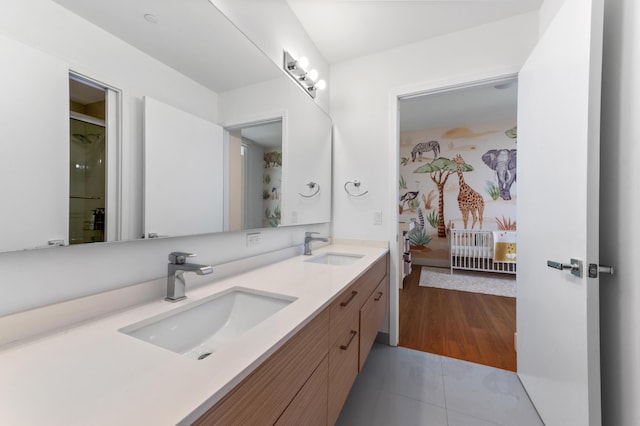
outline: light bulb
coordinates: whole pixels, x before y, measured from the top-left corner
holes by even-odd
[[[309,65],[309,61],[307,57],[303,56],[297,60],[297,66],[306,71],[306,69]]]
[[[326,88],[326,84],[325,80],[320,79],[315,85],[316,89],[319,90],[324,90]]]
[[[309,79],[310,79],[315,82],[316,82],[319,76],[319,74],[317,70],[315,69],[313,69],[309,71],[307,75]]]

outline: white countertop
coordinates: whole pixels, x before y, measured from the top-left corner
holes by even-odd
[[[334,245],[314,250],[314,255],[330,252],[361,254],[365,256],[350,265],[333,266],[306,262],[310,256],[297,256],[277,263],[192,289],[187,285],[187,300],[175,303],[159,300],[59,331],[41,338],[0,350],[0,423],[10,425],[108,425],[147,424],[160,425],[189,424],[215,403],[316,315],[369,266],[386,253],[388,249],[363,245]],[[236,286],[296,297],[295,301],[205,359],[198,361],[142,341],[117,331],[126,326]]]

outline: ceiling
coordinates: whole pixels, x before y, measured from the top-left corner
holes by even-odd
[[[286,0],[290,7],[325,59],[331,64],[375,53],[514,16],[537,10],[544,0],[412,0],[408,1],[326,0]],[[517,107],[517,81],[502,85],[495,83],[435,94],[415,96],[403,99],[399,103],[400,131],[408,131],[438,127],[457,126],[516,117]]]
[[[282,148],[282,120],[273,122],[265,123],[242,128],[241,133],[242,137],[248,139],[265,148]]]
[[[213,90],[218,93],[281,76],[280,70],[233,26],[208,0],[159,1],[155,0],[53,0]],[[449,0],[377,1],[355,0],[286,0],[326,60],[332,63],[389,49],[538,9],[543,0]],[[497,90],[489,86],[451,93],[406,99],[401,102],[401,129],[408,130],[448,124],[453,116],[466,122],[484,115],[488,121],[515,110],[517,89]],[[145,14],[153,14],[158,22],[152,23],[145,19]]]
[[[517,80],[512,80],[466,88],[458,90],[401,99],[399,103],[400,131],[410,131],[441,127],[455,127],[484,122],[512,118],[516,118],[517,106]]]
[[[59,4],[175,69],[203,85],[218,93],[276,78],[282,77],[282,72],[220,12],[207,0],[75,0],[53,0]],[[147,13],[154,16],[149,19],[144,18]]]
[[[536,10],[541,6],[543,0],[421,0],[399,1],[333,0],[287,0],[290,7],[325,59],[331,64],[443,35]]]

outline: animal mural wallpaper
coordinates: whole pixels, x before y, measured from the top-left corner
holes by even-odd
[[[263,206],[264,210],[263,223],[264,227],[276,227],[280,225],[281,218],[280,197],[280,192],[282,173],[282,152],[278,149],[264,153],[263,191]]]
[[[400,132],[400,186],[399,209],[401,228],[407,230],[411,248],[413,262],[418,265],[447,266],[449,261],[449,245],[448,236],[451,229],[516,230],[517,166],[517,129],[514,118],[472,124],[462,127],[435,128]]]

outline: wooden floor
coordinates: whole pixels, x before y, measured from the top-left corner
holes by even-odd
[[[404,279],[404,287],[400,292],[399,345],[404,347],[474,362],[516,372],[516,355],[514,347],[514,335],[516,324],[516,302],[514,298],[418,286],[421,266],[414,266],[411,274]]]

